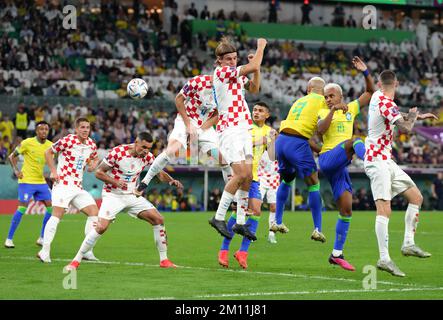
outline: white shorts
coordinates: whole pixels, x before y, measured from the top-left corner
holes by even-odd
[[[218,149],[218,138],[216,133],[214,129],[210,128],[206,130],[201,130],[199,127],[198,131],[198,147],[200,152],[205,153],[212,149]],[[168,141],[172,139],[179,141],[186,150],[187,146],[187,139],[186,126],[181,118],[177,117],[174,124],[174,128],[169,136]]]
[[[236,163],[244,161],[248,158],[252,159],[253,154],[252,137],[250,130],[246,128],[241,128],[236,127],[232,128],[229,128],[219,134],[220,151],[228,164]]]
[[[53,187],[52,192],[52,207],[59,207],[67,209],[69,208],[70,204],[80,210],[88,206],[93,205],[97,205],[96,202],[90,194],[85,190],[78,188],[79,187],[60,185],[58,184]]]
[[[262,201],[264,201],[266,195],[266,203],[271,204],[277,203],[276,202],[276,194],[277,190],[270,187],[264,186],[260,182],[260,193],[262,197]]]
[[[117,214],[123,211],[127,211],[128,214],[136,219],[140,212],[148,210],[155,208],[148,200],[143,197],[137,197],[132,194],[125,194],[121,195],[110,192],[102,192],[102,203],[97,217],[109,220],[114,220]]]
[[[365,161],[364,164],[365,173],[370,178],[371,188],[374,200],[378,200],[381,199],[390,201],[397,195],[412,187],[416,186],[412,179],[392,160],[383,161],[383,160],[377,161]]]

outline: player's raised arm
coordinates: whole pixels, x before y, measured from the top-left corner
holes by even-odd
[[[45,153],[45,159],[47,164],[50,171],[50,179],[55,182],[57,182],[59,181],[59,177],[57,173],[57,169],[55,163],[54,157],[56,153],[54,151],[52,147],[51,147],[47,149]]]
[[[251,93],[258,93],[260,89],[261,77],[260,68],[259,66],[258,70],[253,73],[253,77],[246,83],[245,88],[247,90]],[[249,55],[248,56],[248,61],[250,61],[255,57],[253,56],[255,55],[251,54]]]
[[[265,48],[267,43],[266,39],[260,38],[257,41],[257,49],[253,57],[249,62],[248,64],[242,66],[240,72],[240,76],[245,76],[249,74],[258,72],[260,69],[261,64],[263,59],[264,51]],[[259,86],[259,81],[258,84]]]
[[[22,179],[23,177],[23,173],[19,170],[17,166],[19,154],[20,154],[18,151],[18,146],[8,157],[8,159],[10,163],[14,173],[17,178]]]
[[[111,184],[116,187],[124,190],[127,189],[127,183],[123,181],[117,180],[110,177],[107,173],[108,171],[112,169],[112,167],[107,164],[105,163],[107,162],[102,161],[98,166],[95,172],[95,177],[100,180],[104,182],[104,183]]]
[[[369,70],[364,62],[357,56],[355,56],[352,61],[352,62],[354,66],[358,71],[362,72],[365,78],[365,91],[358,99],[358,100],[360,107],[369,105],[372,95],[375,91],[375,86],[374,81],[372,77],[369,72]]]

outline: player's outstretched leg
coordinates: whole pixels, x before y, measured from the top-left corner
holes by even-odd
[[[22,205],[19,205],[17,209],[12,218],[7,238],[4,244],[5,248],[9,248],[10,249],[15,247],[14,242],[13,244],[13,239],[15,232],[19,225],[21,221],[23,214],[25,214],[27,207]]]
[[[409,204],[406,211],[405,218],[405,230],[404,239],[401,251],[404,256],[413,256],[422,258],[426,258],[431,257],[430,253],[423,250],[415,244],[414,236],[417,229],[419,218],[419,211],[423,201],[423,198],[418,188],[417,187],[413,187],[404,192],[404,196],[408,199]]]
[[[221,248],[218,254],[218,261],[221,266],[227,268],[229,267],[229,249],[231,241],[234,236],[234,232],[232,230],[233,225],[236,223],[237,216],[235,212],[233,212],[227,223],[227,229],[231,236],[231,238],[229,238],[225,237],[222,242]]]
[[[81,245],[79,250],[74,258],[70,264],[65,267],[68,271],[73,270],[78,268],[83,259],[85,254],[92,251],[96,244],[99,239],[108,228],[108,227],[112,220],[108,220],[100,218],[99,219],[94,228],[89,231]]]
[[[343,248],[345,243],[351,220],[351,216],[346,216],[339,214],[336,226],[336,237],[333,250],[329,258],[329,263],[333,264],[338,265],[344,269],[351,271],[355,271],[355,267],[352,266],[349,262],[345,260],[343,253]]]

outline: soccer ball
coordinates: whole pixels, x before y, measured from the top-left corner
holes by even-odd
[[[143,79],[139,78],[134,78],[128,83],[127,88],[127,92],[129,96],[133,99],[141,99],[146,95],[148,90],[148,86],[146,82]]]

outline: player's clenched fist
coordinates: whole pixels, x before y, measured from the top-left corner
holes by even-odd
[[[263,50],[266,46],[267,42],[267,40],[263,38],[259,38],[257,41],[257,47],[259,48],[263,48]]]

